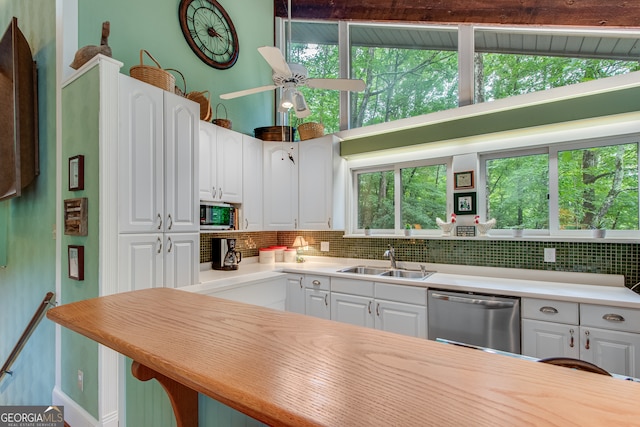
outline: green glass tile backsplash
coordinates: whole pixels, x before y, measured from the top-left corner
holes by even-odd
[[[201,234],[201,251],[200,262],[211,262],[210,237],[237,238],[237,248],[242,252],[243,258],[258,256],[258,248],[274,245],[292,246],[295,237],[299,235],[305,238],[309,244],[309,249],[302,255],[370,259],[383,259],[383,254],[389,244],[394,246],[397,259],[403,261],[510,268],[615,274],[624,274],[626,286],[631,286],[639,281],[640,244],[629,243],[575,242],[489,240],[378,238],[344,238],[342,231],[280,231],[276,232],[233,232]],[[556,263],[544,262],[544,248],[556,248]],[[320,252],[320,242],[329,242],[329,252]]]

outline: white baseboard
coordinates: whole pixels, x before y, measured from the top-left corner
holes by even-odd
[[[99,427],[101,423],[67,395],[58,387],[56,386],[52,393],[52,401],[54,405],[64,406],[64,416],[66,423],[73,427]]]

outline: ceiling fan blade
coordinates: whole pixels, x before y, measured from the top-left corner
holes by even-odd
[[[219,95],[221,99],[231,99],[248,95],[266,91],[275,89],[279,86],[273,85],[264,86],[233,92]]]
[[[326,89],[335,90],[350,91],[354,91],[359,92],[364,91],[366,86],[363,80],[359,79],[332,79],[316,78],[312,78],[307,80],[307,86],[311,88]]]
[[[276,74],[284,76],[291,76],[292,74],[291,70],[284,57],[281,51],[276,47],[268,46],[258,47],[259,54],[260,53]]]

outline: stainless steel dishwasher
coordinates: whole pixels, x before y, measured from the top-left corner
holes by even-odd
[[[521,353],[520,330],[520,299],[516,297],[509,297],[460,292],[428,290],[428,338],[432,340],[439,338],[515,353]]]

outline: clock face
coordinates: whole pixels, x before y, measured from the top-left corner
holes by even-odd
[[[212,67],[219,69],[227,69],[234,65],[238,57],[239,48],[237,34],[232,22],[227,13],[215,0],[181,0],[179,7],[179,17],[181,28],[187,42],[196,55],[204,62]]]

